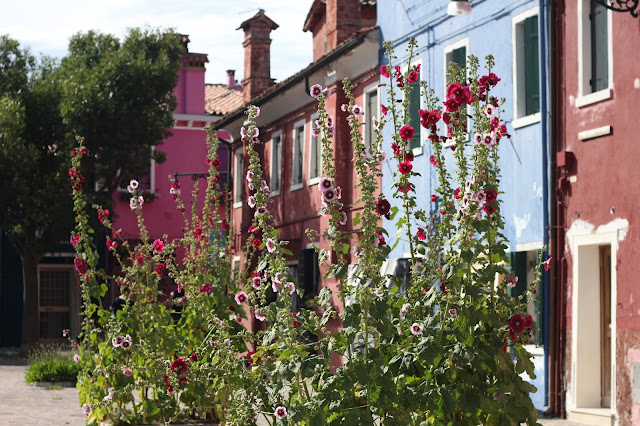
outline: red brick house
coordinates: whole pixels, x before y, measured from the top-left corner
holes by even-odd
[[[556,66],[556,162],[557,225],[555,262],[556,280],[557,332],[555,357],[559,362],[551,394],[555,412],[581,424],[640,424],[640,298],[638,293],[640,272],[640,201],[637,183],[640,179],[637,112],[640,106],[640,62],[634,54],[640,44],[639,19],[628,14],[610,11],[593,0],[564,1],[556,2],[556,33],[557,41]]]
[[[364,106],[369,116],[378,114],[378,71],[379,32],[375,26],[376,14],[376,1],[344,0],[314,0],[304,24],[304,31],[311,31],[313,35],[313,63],[276,85],[270,75],[270,32],[277,29],[278,25],[266,16],[263,10],[239,26],[244,32],[245,63],[243,85],[244,107],[223,116],[213,127],[227,131],[234,137],[232,169],[233,176],[232,237],[235,248],[234,263],[236,267],[242,262],[244,245],[254,211],[246,205],[248,190],[245,178],[248,165],[245,148],[240,141],[240,130],[245,121],[244,106],[253,105],[260,107],[261,113],[257,119],[261,144],[256,146],[262,160],[263,172],[271,191],[269,208],[274,216],[280,239],[290,241],[289,248],[294,254],[287,262],[291,273],[298,278],[298,285],[308,293],[314,293],[324,286],[335,289],[336,282],[322,279],[324,268],[319,265],[312,241],[304,234],[307,228],[315,230],[322,234],[327,227],[328,220],[320,215],[321,200],[317,185],[322,174],[319,138],[312,136],[311,129],[315,119],[316,101],[309,94],[309,88],[315,84],[330,88],[333,93],[326,101],[327,112],[336,120],[333,141],[338,184],[342,189],[342,202],[350,219],[362,208],[355,203],[359,196],[354,190],[353,152],[345,113],[340,110],[341,105],[348,102],[342,91],[342,79],[347,76],[352,80],[357,103]],[[330,241],[321,237],[317,242],[321,248],[329,249]]]

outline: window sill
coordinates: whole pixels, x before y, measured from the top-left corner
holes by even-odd
[[[238,201],[240,202],[235,202],[233,203],[233,207],[234,209],[238,209],[238,208],[242,207],[243,203],[242,201]]]
[[[541,114],[542,113],[539,112],[526,116],[514,119],[511,123],[513,129],[516,129],[528,126],[537,123],[541,121]]]
[[[290,186],[289,191],[291,192],[296,191],[303,188],[305,183],[301,182]]]
[[[605,100],[611,99],[613,94],[612,88],[607,88],[593,93],[581,96],[575,99],[575,107],[580,108],[586,106]]]
[[[307,182],[307,186],[317,185],[320,181],[320,177],[316,177],[309,179]]]
[[[418,156],[423,154],[423,148],[424,147],[420,146],[412,149],[412,152],[414,156]]]
[[[269,198],[272,198],[277,196],[280,195],[280,190],[276,190],[278,191],[271,191],[269,194]]]

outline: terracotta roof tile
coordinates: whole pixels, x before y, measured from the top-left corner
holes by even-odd
[[[242,104],[243,95],[242,90],[230,89],[226,84],[205,84],[205,110],[208,114],[217,115],[224,115],[239,108]]]

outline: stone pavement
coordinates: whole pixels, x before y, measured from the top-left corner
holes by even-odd
[[[5,361],[0,366],[0,425],[84,425],[86,417],[79,406],[78,399],[78,388],[64,388],[57,390],[50,390],[27,385],[24,380],[26,366],[24,362],[19,365],[7,365],[6,359],[1,361]],[[539,422],[546,426],[579,426],[579,424],[559,419],[543,419]]]

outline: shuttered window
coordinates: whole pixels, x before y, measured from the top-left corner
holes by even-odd
[[[414,127],[414,138],[409,141],[409,148],[412,149],[417,148],[421,146],[421,128],[419,115],[420,105],[420,86],[419,81],[416,83],[412,83],[408,85],[411,87],[411,92],[409,97],[410,101],[409,110],[409,126]]]
[[[524,30],[523,35],[524,39],[525,79],[525,114],[530,115],[540,111],[539,78],[539,59],[538,26],[538,16],[532,16],[524,20]]]
[[[591,77],[590,82],[591,92],[595,92],[608,88],[608,32],[607,9],[603,6],[594,1],[590,1],[590,12],[589,16],[590,20],[591,54]]]
[[[298,286],[304,291],[302,299],[304,307],[304,302],[311,300],[318,294],[318,284],[320,277],[318,254],[314,248],[301,250],[299,253],[298,274]]]

